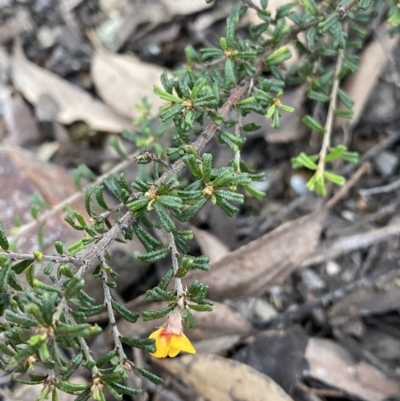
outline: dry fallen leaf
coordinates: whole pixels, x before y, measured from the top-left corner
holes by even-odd
[[[266,290],[270,286],[280,284],[294,270],[298,267],[305,258],[314,251],[318,243],[320,234],[325,221],[326,211],[322,209],[321,210],[281,226],[260,238],[230,253],[216,263],[212,264],[210,272],[196,272],[190,275],[191,280],[198,279],[209,286],[208,297],[212,299],[235,298],[248,295],[254,295]]]
[[[0,103],[3,108],[3,117],[8,134],[3,143],[10,145],[25,147],[38,144],[42,138],[38,128],[38,124],[36,120],[33,116],[30,108],[18,93],[13,96],[11,87],[0,85]]]
[[[400,385],[393,381],[386,379],[378,369],[363,361],[356,364],[346,350],[336,343],[330,340],[313,338],[309,340],[305,353],[305,357],[308,363],[308,371],[306,375],[316,380],[319,380],[332,387],[340,389],[357,398],[367,401],[382,401],[392,396],[394,397],[400,395]]]
[[[213,355],[185,355],[178,359],[161,361],[160,364],[165,369],[196,390],[199,395],[210,401],[288,401],[293,400],[282,389],[280,386],[267,376],[244,364]]]
[[[92,59],[91,72],[93,81],[100,96],[108,106],[121,115],[132,120],[135,110],[135,104],[140,103],[143,98],[147,97],[155,110],[165,102],[153,93],[153,85],[161,86],[160,77],[164,70],[162,68],[152,64],[142,62],[138,58],[128,55],[120,55],[114,54],[96,45],[96,50]]]
[[[84,121],[94,130],[113,132],[119,132],[130,126],[131,121],[117,114],[107,106],[100,101],[93,98],[84,90],[76,86],[69,83],[55,74],[42,68],[31,62],[25,57],[20,43],[17,43],[12,60],[12,79],[14,87],[23,94],[28,101],[34,105],[38,102],[41,97],[47,95],[58,105],[58,112],[56,118],[59,123],[66,124],[70,124],[76,121]]]
[[[209,8],[213,6],[210,2],[209,5],[206,1],[198,0],[194,0],[190,1],[184,0],[159,0],[166,8],[168,12],[169,16],[180,15],[188,15],[199,12],[204,9]]]
[[[194,234],[194,238],[200,247],[203,254],[208,256],[210,259],[210,263],[215,263],[221,259],[225,256],[230,252],[229,247],[218,238],[212,234],[205,230],[199,229],[193,226],[190,227]]]

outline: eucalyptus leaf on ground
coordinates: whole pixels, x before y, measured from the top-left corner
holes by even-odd
[[[244,364],[230,360],[214,355],[206,355],[200,354],[195,356],[187,355],[175,360],[162,361],[162,365],[166,370],[182,380],[187,384],[196,390],[197,393],[206,399],[212,401],[232,401],[236,400],[247,401],[293,401],[291,397],[284,392],[282,388],[267,376]]]
[[[70,124],[76,121],[84,121],[94,130],[114,132],[119,132],[130,126],[130,120],[123,117],[117,114],[107,106],[100,101],[95,99],[84,90],[66,81],[53,73],[38,66],[28,60],[25,56],[21,45],[17,42],[12,60],[12,80],[14,85],[32,105],[37,104],[42,96],[46,95],[52,98],[58,109],[56,117],[57,121],[63,124]]]
[[[121,116],[132,119],[135,114],[135,104],[140,103],[145,96],[153,106],[153,113],[157,112],[159,106],[166,103],[153,93],[153,85],[160,85],[160,77],[164,69],[153,64],[145,63],[131,55],[124,55],[114,54],[101,47],[98,45],[93,57],[91,68],[91,72],[95,86],[101,97],[108,106]]]
[[[324,225],[327,212],[321,208],[321,210],[283,225],[260,238],[231,252],[211,266],[210,272],[196,272],[187,276],[192,280],[198,279],[209,286],[209,292],[207,296],[212,300],[216,299],[233,298],[242,296],[258,294],[266,289],[283,282],[301,263],[307,257],[313,253],[318,244],[321,231]]]

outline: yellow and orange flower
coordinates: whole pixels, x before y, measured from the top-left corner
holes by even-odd
[[[174,357],[178,355],[182,351],[194,354],[197,352],[190,341],[183,332],[182,319],[181,315],[179,311],[174,311],[169,314],[166,322],[162,327],[150,334],[149,338],[155,338],[156,351],[150,354],[157,358]]]

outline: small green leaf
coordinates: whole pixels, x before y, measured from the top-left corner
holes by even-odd
[[[175,225],[165,208],[160,205],[157,203],[155,203],[154,206],[157,213],[160,219],[160,224],[167,232],[171,232],[175,229]]]
[[[146,207],[149,201],[146,199],[139,199],[127,204],[126,207],[127,207],[129,211],[133,212],[133,213],[138,211]]]
[[[244,196],[241,194],[232,191],[228,191],[219,189],[217,190],[216,190],[215,194],[217,198],[219,197],[226,200],[227,201],[236,203],[241,204],[243,204],[244,200]]]
[[[199,50],[202,56],[202,60],[206,60],[209,58],[219,58],[223,57],[224,54],[222,50],[217,48],[204,48]],[[226,40],[225,42],[225,47],[226,45]]]
[[[176,104],[172,106],[164,106],[160,108],[160,110],[159,115],[162,122],[166,122],[167,121],[182,111],[183,107],[181,104]]]
[[[325,133],[325,127],[324,127],[315,120],[315,119],[308,115],[307,115],[303,117],[302,122],[307,126],[313,130],[314,130],[323,134]]]
[[[118,383],[113,383],[108,385],[114,387],[115,390],[123,394],[134,396],[139,394],[142,393],[142,389],[136,389],[129,387],[127,387]]]
[[[353,110],[335,109],[335,115],[342,118],[351,119],[354,117],[354,112]]]
[[[160,195],[159,197],[158,195],[156,202],[167,208],[172,210],[177,213],[178,212],[179,212],[182,207],[182,200],[178,197],[170,195]]]
[[[82,353],[78,353],[71,361],[69,364],[69,366],[66,371],[62,374],[62,380],[66,382],[79,367],[81,364],[83,359],[83,355]]]
[[[14,270],[10,270],[8,274],[8,285],[12,288],[17,291],[24,291],[24,289],[20,283],[18,282],[14,272],[12,271]],[[1,294],[1,290],[0,292]],[[1,313],[0,315],[1,317]]]
[[[322,196],[326,196],[326,189],[324,179],[324,175],[319,171],[317,171],[310,179],[307,183],[307,188],[311,191],[315,191],[317,195]]]
[[[346,181],[344,177],[330,172],[325,171],[324,173],[324,177],[330,181],[340,186],[344,185],[345,181]]]
[[[318,29],[319,29],[324,33],[328,32],[332,26],[336,24],[338,21],[339,17],[337,13],[333,13],[335,14],[330,15],[326,20],[318,24]]]
[[[263,125],[257,124],[252,122],[252,123],[247,124],[242,127],[245,132],[251,132],[259,130],[262,126]]]
[[[46,292],[43,296],[43,301],[41,310],[44,321],[46,324],[50,325],[52,324],[53,316],[55,309],[56,303],[58,299],[58,295],[57,294],[53,292],[53,293]]]
[[[225,81],[226,85],[233,85],[236,83],[235,70],[235,63],[231,58],[227,58],[225,62]]]
[[[266,64],[269,65],[275,65],[280,64],[287,60],[291,58],[291,54],[286,44],[273,52],[266,60]]]
[[[81,178],[84,177],[88,179],[90,181],[92,181],[96,179],[96,175],[85,165],[84,164],[80,164],[73,172],[73,179],[76,187],[80,190],[82,189],[81,184]]]
[[[350,98],[350,97],[344,90],[340,89],[338,91],[338,96],[341,101],[346,107],[350,109],[352,108],[354,104],[354,100]]]
[[[195,321],[191,312],[187,309],[186,309],[182,312],[182,316],[185,328],[188,329],[194,328],[196,325]]]
[[[3,255],[1,255],[0,272],[0,295],[4,296],[6,293],[8,289],[8,283],[10,275],[12,271],[12,264],[10,260],[6,257]]]
[[[230,217],[234,217],[232,216],[239,211],[239,209],[233,206],[228,202],[224,199],[219,197],[216,201],[217,205]]]
[[[163,379],[162,379],[154,374],[144,369],[140,368],[139,368],[136,366],[133,368],[140,374],[144,377],[149,380],[153,383],[157,385],[162,384],[164,383]]]
[[[200,179],[203,178],[203,173],[201,169],[201,164],[200,160],[197,159],[195,155],[189,154],[190,155],[185,155],[183,158],[183,162],[185,163],[188,168],[190,172],[196,179]]]
[[[140,225],[138,224],[134,224],[133,227],[134,232],[145,248],[148,253],[156,248],[163,246],[162,245],[162,243],[152,235]]]
[[[172,311],[175,307],[175,305],[173,304],[171,304],[166,307],[160,310],[154,311],[143,311],[142,313],[142,317],[143,321],[146,321],[153,320],[161,318],[165,316]]]
[[[157,287],[154,288],[146,291],[146,298],[144,298],[148,301],[176,301],[177,298],[175,294],[170,291],[167,291],[157,286]]]
[[[116,350],[112,350],[110,351],[109,351],[105,354],[96,360],[96,365],[97,367],[101,367],[106,364],[110,362],[117,354]]]
[[[319,13],[317,6],[314,1],[315,0],[302,0],[301,3],[303,6],[312,16],[316,17],[320,14]]]
[[[161,278],[159,285],[158,283],[158,287],[164,290],[166,290],[174,274],[173,270],[171,267],[166,273],[162,279]]]
[[[193,302],[202,303],[208,291],[209,287],[205,284],[204,284],[197,280],[194,280],[189,288],[188,293],[188,294],[190,298]]]
[[[100,207],[106,210],[108,210],[109,209],[104,199],[103,193],[104,189],[104,186],[102,185],[97,185],[99,186],[95,186],[95,197],[97,202]]]
[[[330,97],[324,93],[313,90],[310,90],[307,94],[308,98],[314,100],[318,101],[325,102],[329,101]]]
[[[33,263],[31,262],[27,268],[26,267],[25,273],[28,284],[33,288],[34,287],[35,273],[35,267]]]
[[[249,184],[243,184],[243,188],[251,195],[255,198],[258,199],[264,198],[263,197],[267,194],[257,189],[253,186]]]
[[[54,384],[56,388],[57,388],[62,391],[69,394],[75,394],[80,391],[83,391],[89,388],[89,384],[84,384],[72,383],[67,381],[61,380],[57,380]]]
[[[170,249],[166,248],[162,248],[164,249],[159,249],[149,252],[142,254],[138,254],[137,257],[141,262],[146,263],[154,263],[165,258],[168,254]]]
[[[227,36],[226,41],[227,46],[230,47],[232,46],[235,39],[235,30],[236,26],[234,18],[228,17],[226,20],[226,32]]]
[[[9,248],[9,243],[3,228],[2,220],[0,217],[0,247],[4,249],[6,252]]]
[[[201,209],[205,204],[207,202],[207,198],[203,198],[196,202],[195,204],[184,210],[177,216],[180,221],[185,222],[189,220],[195,216]]]
[[[160,97],[161,99],[169,101],[175,103],[181,104],[184,101],[178,97],[171,94],[163,90],[157,86],[154,86],[154,93]]]
[[[20,262],[14,265],[13,264],[13,269],[16,274],[20,274],[23,272],[34,263],[33,262],[32,260],[24,260]]]
[[[241,149],[246,141],[246,138],[230,133],[226,131],[220,131],[218,135],[219,140],[223,142],[229,146],[233,152],[236,152]]]
[[[35,327],[39,324],[36,321],[23,315],[15,313],[9,310],[7,310],[5,314],[5,318],[10,322],[24,327]]]
[[[79,324],[73,325],[63,323],[59,323],[57,326],[56,330],[57,334],[65,334],[72,337],[86,336],[90,334],[90,325],[86,323]]]
[[[205,183],[208,183],[209,182],[211,178],[212,160],[213,158],[211,154],[209,153],[203,153],[202,157],[202,161],[203,179]]]
[[[94,214],[94,212],[91,206],[91,197],[93,193],[94,189],[94,187],[90,186],[90,185],[86,187],[85,192],[85,208],[88,214],[88,215],[92,217]]]
[[[211,305],[207,304],[188,304],[188,307],[193,310],[200,312],[210,312],[213,310]]]
[[[145,350],[147,352],[151,352],[151,353],[156,351],[155,341],[154,339],[144,338],[138,338],[122,337],[121,340],[123,343],[129,346]]]
[[[72,255],[76,255],[75,254],[84,249],[85,249],[85,244],[84,246],[83,240],[79,240],[67,248],[68,252]]]
[[[299,168],[297,167],[303,166],[311,170],[316,170],[317,166],[313,158],[307,155],[303,152],[301,152],[297,157],[292,159],[292,164],[293,168]]]
[[[112,301],[112,307],[116,314],[117,314],[123,318],[127,321],[131,323],[136,323],[137,320],[140,315],[137,313],[133,312],[129,309],[122,305],[116,302]]]
[[[88,401],[91,396],[91,391],[89,386],[88,388],[87,388],[79,394],[75,401]]]
[[[83,278],[80,276],[75,276],[71,279],[70,279],[65,288],[65,289],[64,293],[66,298],[69,299],[75,297],[78,293],[83,287],[85,282]]]

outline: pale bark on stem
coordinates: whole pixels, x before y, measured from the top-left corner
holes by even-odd
[[[120,338],[121,338],[121,334],[119,331],[116,321],[114,311],[112,307],[112,299],[110,289],[107,285],[107,274],[106,272],[102,267],[101,276],[103,286],[104,300],[106,305],[108,317],[109,317],[109,322],[111,329],[115,346],[117,351],[118,355],[122,360],[127,359],[127,357],[124,351]]]
[[[179,253],[177,249],[173,233],[168,233],[169,247],[170,247],[172,264],[174,275],[176,275],[178,271],[179,267],[179,260],[178,262]],[[184,295],[184,292],[182,284],[181,279],[177,277],[174,277],[175,283],[175,290],[177,294],[178,297]]]
[[[327,116],[325,126],[325,131],[321,148],[319,155],[319,161],[317,167],[317,171],[324,172],[325,170],[325,159],[330,147],[334,115],[336,109],[337,101],[337,92],[338,94],[340,80],[339,75],[342,68],[343,61],[344,57],[344,50],[340,49],[338,53],[338,57],[336,65],[332,88],[330,96],[330,102]]]

